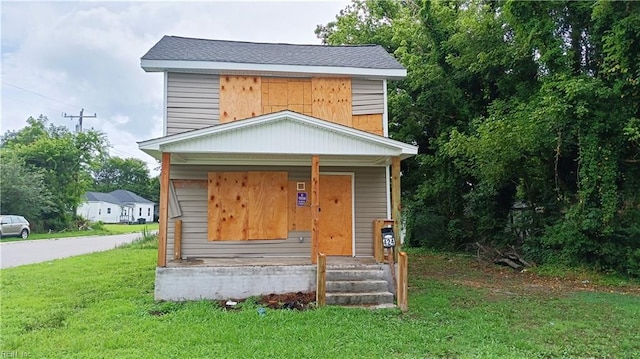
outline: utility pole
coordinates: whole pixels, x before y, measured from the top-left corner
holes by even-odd
[[[78,133],[82,132],[83,118],[96,118],[97,116],[96,114],[92,115],[83,115],[84,109],[81,109],[79,116],[63,114],[63,117],[72,119],[73,120],[74,118],[78,118],[78,123],[76,126],[76,133]]]

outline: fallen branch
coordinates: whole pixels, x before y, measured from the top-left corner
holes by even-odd
[[[514,269],[521,269],[522,267],[523,266],[519,264],[508,258],[498,258],[494,260],[495,265],[496,264],[505,265],[512,267]]]
[[[474,242],[473,246],[476,250],[476,256],[478,261],[482,263],[491,263],[501,265],[508,266],[514,269],[521,269],[524,267],[531,267],[530,263],[522,258],[517,252],[514,246],[511,246],[509,251],[504,252],[492,246],[478,242]]]

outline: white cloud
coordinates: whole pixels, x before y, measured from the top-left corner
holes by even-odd
[[[110,120],[112,121],[111,122],[117,125],[123,125],[129,123],[130,119],[128,116],[119,114],[112,116]]]
[[[264,42],[319,43],[313,32],[317,24],[324,24],[334,19],[336,15],[349,1],[335,2],[70,2],[1,2],[2,42],[2,86],[0,131],[15,130],[24,126],[28,117],[44,114],[55,124],[74,128],[76,122],[62,116],[63,112],[76,115],[83,107],[86,114],[97,113],[97,118],[84,120],[84,128],[93,128],[104,132],[113,146],[112,154],[123,157],[137,157],[153,164],[153,159],[137,149],[136,142],[162,136],[162,74],[146,73],[140,68],[140,59],[163,35]]]

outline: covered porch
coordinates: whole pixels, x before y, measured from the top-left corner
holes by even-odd
[[[194,283],[217,283],[218,291],[197,294],[208,296],[217,296],[234,291],[226,287],[232,282],[256,292],[260,282],[269,283],[270,293],[305,290],[316,287],[317,258],[320,253],[327,254],[327,266],[377,265],[380,261],[379,244],[374,242],[373,227],[375,219],[400,219],[400,161],[415,154],[418,148],[391,139],[290,111],[284,111],[141,142],[139,148],[162,161],[158,263],[156,286],[162,292],[163,283],[187,283],[192,276],[199,278]],[[222,187],[225,181],[236,186]],[[235,201],[235,208],[224,205]]]

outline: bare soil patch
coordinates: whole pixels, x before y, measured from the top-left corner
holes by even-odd
[[[598,284],[587,274],[564,277],[543,276],[536,273],[534,269],[514,270],[509,267],[500,266],[492,263],[480,263],[475,258],[468,256],[424,255],[414,254],[409,256],[409,275],[410,281],[415,278],[435,279],[454,283],[458,285],[488,289],[491,293],[506,295],[562,295],[578,291],[607,292],[640,295],[640,286],[631,284],[617,286]]]
[[[256,301],[258,305],[272,309],[300,310],[299,311],[314,309],[315,308],[316,294],[315,292],[302,292],[279,294],[271,294],[259,297]],[[237,304],[230,305],[228,300],[221,300],[217,302],[221,307],[227,310],[235,310],[240,309],[247,300],[248,299],[239,299],[237,300],[233,299],[229,301],[236,303]]]

